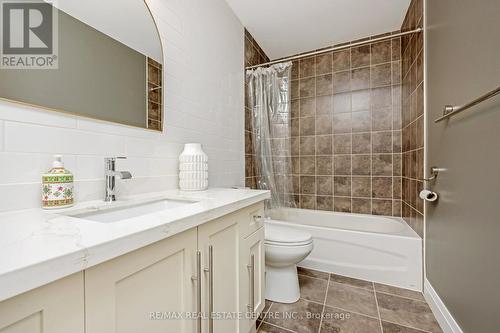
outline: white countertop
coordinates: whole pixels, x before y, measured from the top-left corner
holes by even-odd
[[[37,209],[0,213],[0,301],[80,271],[155,242],[169,237],[239,209],[269,198],[269,191],[239,189],[210,189],[202,192],[184,192],[176,190],[144,194],[125,198],[119,198],[118,205],[139,203],[146,200],[159,199],[176,199],[198,201],[192,204],[116,222],[102,223],[61,215],[66,211],[106,204],[101,201],[80,203],[69,209],[53,211]]]

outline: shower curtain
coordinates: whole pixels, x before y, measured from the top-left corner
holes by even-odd
[[[290,131],[290,88],[291,62],[286,62],[273,65],[267,68],[260,67],[254,70],[248,70],[246,74],[247,86],[247,99],[248,106],[251,110],[252,120],[252,140],[255,159],[254,166],[258,189],[271,190],[271,199],[267,203],[267,208],[296,207],[293,194]]]

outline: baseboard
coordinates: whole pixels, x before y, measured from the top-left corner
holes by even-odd
[[[424,284],[424,296],[432,311],[436,318],[444,333],[463,333],[462,329],[461,329],[436,292],[430,283],[426,278]]]

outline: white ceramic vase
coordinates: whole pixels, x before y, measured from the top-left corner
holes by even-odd
[[[206,190],[208,187],[208,156],[202,149],[202,145],[199,143],[186,143],[183,151],[179,157],[179,186],[181,190],[190,191],[197,191]]]

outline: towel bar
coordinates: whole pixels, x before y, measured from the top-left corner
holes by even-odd
[[[500,87],[499,87],[493,90],[462,106],[458,106],[446,105],[444,108],[443,112],[443,116],[442,116],[433,122],[437,123],[452,116],[468,109],[482,102],[491,98],[500,93]]]

